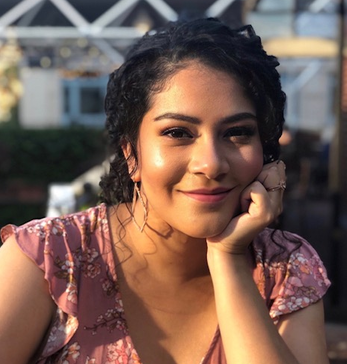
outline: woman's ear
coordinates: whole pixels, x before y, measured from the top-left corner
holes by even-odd
[[[122,143],[122,150],[128,166],[128,172],[131,178],[134,182],[136,181],[140,181],[140,175],[138,163],[136,163],[136,159],[134,155],[132,147],[130,142],[126,142]]]

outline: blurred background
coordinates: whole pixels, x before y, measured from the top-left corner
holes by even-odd
[[[146,31],[172,20],[211,16],[219,18],[233,26],[251,23],[262,39],[265,50],[279,58],[282,83],[288,99],[286,111],[286,128],[282,138],[282,158],[287,165],[288,187],[285,196],[285,211],[279,222],[280,227],[301,234],[315,247],[324,261],[333,284],[326,298],[326,322],[347,324],[347,83],[345,4],[342,0],[85,0],[0,0],[0,226],[10,223],[21,224],[31,219],[62,214],[87,208],[97,203],[99,178],[107,167],[105,146],[103,101],[109,72],[120,66],[129,46]],[[331,359],[342,364],[347,357],[347,331],[338,331],[339,338],[329,344]]]

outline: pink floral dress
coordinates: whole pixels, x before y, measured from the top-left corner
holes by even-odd
[[[39,357],[36,362],[40,364],[56,363],[63,364],[139,364],[141,361],[129,335],[116,274],[106,205],[102,204],[86,211],[57,218],[48,218],[32,221],[20,227],[8,225],[1,230],[1,236],[3,243],[10,235],[15,234],[17,242],[24,253],[33,260],[44,273],[49,285],[51,295],[57,306],[56,317],[50,328]],[[330,284],[324,267],[316,252],[307,242],[297,235],[266,229],[255,239],[250,248],[250,254],[254,260],[253,277],[268,308],[270,317],[276,322],[281,315],[290,313],[308,306],[319,300],[325,293]],[[218,327],[208,350],[200,364],[225,364],[225,359]],[[287,248],[279,249],[278,244]]]

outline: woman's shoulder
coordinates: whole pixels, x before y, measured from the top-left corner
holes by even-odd
[[[84,211],[57,217],[49,217],[33,220],[21,226],[9,225],[5,226],[1,231],[1,238],[5,246],[8,241],[15,241],[23,253],[36,263],[41,270],[45,272],[45,276],[52,284],[55,289],[59,286],[56,282],[63,279],[67,280],[74,276],[73,281],[90,269],[90,265],[95,266],[94,261],[98,258],[98,267],[106,265],[110,259],[110,254],[112,253],[107,216],[107,207],[103,204]],[[61,284],[60,291],[66,289]]]
[[[265,229],[254,241],[251,247],[255,265],[253,272],[253,277],[261,294],[266,301],[270,312],[270,316],[276,321],[280,315],[289,313],[308,306],[318,301],[323,297],[330,285],[326,270],[323,263],[315,249],[302,237],[296,234],[279,230]]]
[[[2,228],[2,238],[5,242],[3,247],[14,245],[19,247],[44,273],[43,277],[48,282],[49,292],[57,308],[53,324],[49,331],[42,356],[48,357],[68,345],[72,337],[78,333],[79,340],[86,340],[85,336],[92,337],[97,329],[101,331],[104,326],[111,331],[111,326],[113,322],[104,324],[100,317],[108,317],[119,311],[120,307],[113,308],[118,292],[112,249],[107,216],[107,206],[103,204],[84,211],[57,217],[49,217],[31,221],[18,227],[9,225]],[[74,343],[69,346],[73,347]]]
[[[14,235],[17,241],[24,238],[26,242],[33,240],[37,240],[42,242],[46,242],[50,239],[63,239],[67,237],[72,237],[85,234],[90,234],[96,231],[97,229],[108,230],[107,213],[107,209],[105,204],[102,204],[83,211],[73,213],[57,217],[47,217],[32,220],[22,225],[18,226],[11,224],[4,226],[1,230],[1,239],[4,243],[10,236]],[[73,238],[71,242],[75,241]]]
[[[263,257],[263,260],[274,260],[277,256],[277,260],[289,261],[291,255],[298,251],[306,256],[319,256],[313,247],[306,239],[295,233],[290,232],[277,229],[266,228],[256,237],[252,243],[251,247],[256,255],[259,254]]]

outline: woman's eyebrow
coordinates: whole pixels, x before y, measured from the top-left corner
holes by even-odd
[[[159,116],[154,119],[154,121],[159,121],[165,119],[171,119],[189,122],[190,123],[197,124],[201,123],[201,120],[199,118],[186,115],[178,113],[173,113],[169,112],[171,113],[166,113]]]
[[[245,120],[251,120],[249,119],[256,121],[258,120],[255,114],[248,112],[241,112],[243,113],[238,113],[221,119],[221,123],[223,124],[227,124]]]
[[[178,113],[174,113],[168,112],[170,113],[165,113],[155,118],[154,117],[154,121],[159,121],[165,119],[171,119],[183,121],[188,122],[194,124],[198,124],[202,122],[199,118],[186,115]],[[257,117],[253,113],[247,112],[243,112],[228,116],[227,116],[221,119],[221,123],[224,124],[232,123],[244,120],[251,119],[257,121]]]

